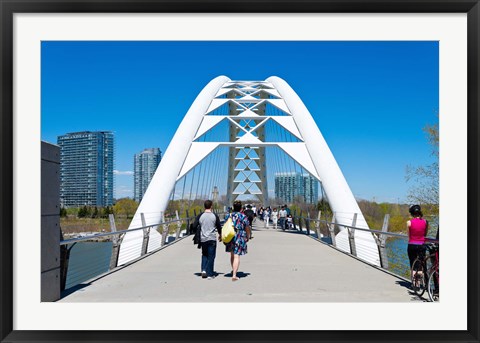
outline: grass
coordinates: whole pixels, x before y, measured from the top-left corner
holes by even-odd
[[[110,223],[109,218],[82,218],[72,217],[68,217],[60,217],[60,226],[63,234],[67,234],[71,233],[92,232],[111,232]],[[126,230],[131,220],[126,218],[116,218],[115,220],[117,231]]]
[[[70,216],[66,217],[60,217],[60,226],[63,234],[81,233],[88,232],[111,232],[110,222],[108,218],[78,218],[75,216]],[[115,222],[117,231],[127,230],[129,225],[131,221],[131,218],[121,217],[116,217]],[[177,223],[172,223],[168,225],[169,229],[169,233],[175,233],[177,229]],[[186,224],[182,222],[182,229],[186,229]],[[161,225],[158,229],[161,232],[163,228]]]

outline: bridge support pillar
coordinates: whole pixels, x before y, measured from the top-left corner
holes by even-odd
[[[41,301],[44,302],[56,301],[60,298],[61,286],[60,245],[61,230],[60,227],[60,177],[59,173],[60,165],[60,150],[58,146],[41,141],[41,247]]]

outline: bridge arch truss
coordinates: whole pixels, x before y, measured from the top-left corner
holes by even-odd
[[[368,225],[336,161],[312,116],[300,98],[285,80],[274,76],[262,81],[234,81],[225,76],[219,76],[208,83],[195,100],[186,114],[166,151],[129,227],[133,228],[159,223],[170,200],[176,198],[184,199],[187,194],[191,199],[193,191],[197,197],[216,199],[220,195],[224,197],[225,203],[230,204],[236,199],[249,200],[268,205],[273,198],[278,201],[278,194],[271,194],[276,177],[288,176],[290,172],[305,181],[305,176],[320,183],[339,225],[352,225],[356,213],[356,227],[368,229]],[[374,237],[368,232],[355,230],[357,256],[379,266],[379,258]],[[136,231],[125,235],[119,254],[119,265],[140,256],[143,238],[142,232]],[[336,236],[337,248],[349,252],[348,232],[342,229]],[[160,238],[158,232],[151,230],[148,251],[152,251],[160,247]],[[203,167],[203,182],[198,175],[195,183],[195,173],[200,173]],[[211,171],[206,170],[208,164]]]

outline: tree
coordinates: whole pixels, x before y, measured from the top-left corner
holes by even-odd
[[[434,162],[430,164],[418,166],[414,166],[408,165],[406,169],[406,178],[407,182],[413,182],[413,184],[409,190],[407,197],[411,203],[417,203],[423,205],[428,212],[435,216],[438,216],[439,210],[439,164],[438,160],[439,156],[439,127],[438,122],[432,125],[426,125],[423,129],[427,137],[428,142],[432,149],[432,155],[434,158]]]
[[[113,208],[113,212],[117,215],[123,215],[127,217],[125,218],[133,217],[134,214],[138,206],[137,202],[129,198],[122,198],[117,201]]]
[[[366,200],[359,200],[358,204],[370,229],[381,230],[386,213],[390,216],[388,228],[389,232],[400,232],[405,233],[406,223],[409,218],[408,211],[408,205],[389,203],[381,203],[379,204],[375,202]]]
[[[103,208],[101,212],[102,214],[100,215],[104,218],[108,218],[109,216],[109,214],[113,214],[113,209],[109,206],[107,206]]]
[[[84,218],[88,216],[89,215],[89,211],[86,205],[84,206],[79,208],[77,216],[80,218]]]
[[[327,199],[323,197],[322,197],[318,203],[317,202],[316,209],[317,211],[321,211],[321,216],[326,218],[326,220],[330,221],[332,217],[333,213],[333,212]]]
[[[61,207],[60,210],[60,217],[64,217],[63,218],[67,217],[67,210],[63,207]]]

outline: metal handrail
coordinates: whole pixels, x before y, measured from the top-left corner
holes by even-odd
[[[168,221],[151,224],[140,227],[119,231],[108,232],[92,234],[87,236],[73,238],[64,240],[60,242],[60,246],[66,251],[66,261],[64,264],[64,272],[65,282],[68,269],[68,261],[71,248],[78,242],[82,242],[105,237],[112,237],[113,244],[111,252],[109,271],[117,267],[119,251],[124,235],[129,232],[144,230],[144,245],[148,243],[148,230],[156,226],[163,227],[161,246],[168,244],[165,240],[170,230],[169,224],[177,224],[177,231],[175,240],[180,238],[180,232],[185,232],[185,228],[181,229],[183,227],[178,223],[187,223],[186,235],[190,235],[188,224],[193,222],[196,216],[190,216],[185,218],[173,219]],[[333,221],[317,218],[311,218],[300,215],[295,217],[294,228],[303,233],[307,228],[306,232],[309,236],[311,231],[315,232],[319,235],[318,239],[320,239],[320,223],[326,224],[328,231],[327,235],[332,238],[332,242],[327,244],[336,247],[334,236],[332,237],[334,227],[342,227],[347,229],[353,237],[353,230],[358,230],[372,233],[377,243],[379,251],[385,251],[385,242],[388,237],[392,237],[404,239],[408,239],[408,235],[384,231],[355,227],[355,221],[352,222],[353,225],[346,225]],[[385,252],[381,257],[381,268],[388,270],[389,266],[388,257]],[[355,246],[355,242],[350,241],[351,251],[346,253],[349,253],[353,256],[357,256]],[[142,246],[141,256],[147,255],[147,250]],[[438,240],[428,238],[428,242],[438,242]],[[222,219],[223,212],[217,213]],[[306,224],[302,229],[302,222]],[[73,270],[78,273],[78,268]]]
[[[74,273],[80,273],[71,276],[69,288],[79,283],[97,276],[104,272],[109,272],[118,267],[118,258],[122,241],[126,233],[143,230],[143,241],[142,245],[141,256],[147,255],[147,250],[146,246],[148,246],[149,233],[152,227],[163,227],[161,242],[162,247],[169,244],[166,240],[170,228],[169,226],[176,223],[177,228],[175,240],[179,238],[183,222],[188,226],[181,231],[186,231],[186,236],[190,235],[189,229],[189,225],[196,216],[174,219],[144,226],[120,231],[116,231],[114,222],[113,220],[112,232],[98,233],[85,236],[60,241],[59,245],[62,252],[61,271],[61,290],[63,291],[67,285],[67,276],[69,273],[69,269],[70,252],[75,245],[80,242],[85,242],[98,239],[104,237],[110,237],[113,244],[110,254],[109,265],[102,267],[96,266],[92,267],[87,266],[82,268],[76,268]]]
[[[347,228],[357,230],[374,233],[385,235],[390,235],[388,236],[403,238],[408,238],[408,235],[404,234],[395,233],[386,231],[382,231],[378,230],[361,228],[344,224],[343,224],[336,222],[331,222],[323,219],[307,218],[306,218],[302,216],[301,217],[297,217],[305,220],[324,223],[328,224],[333,225],[341,226]],[[438,242],[438,240],[432,238],[426,237],[430,242]]]
[[[314,227],[313,230],[317,234],[319,241],[322,236],[330,237],[331,242],[326,243],[334,247],[337,247],[334,230],[335,227],[342,227],[347,229],[348,233],[348,244],[350,251],[345,251],[345,244],[341,249],[342,251],[358,258],[355,240],[354,230],[358,230],[371,233],[376,243],[379,255],[381,268],[398,276],[405,277],[405,272],[408,268],[408,263],[398,263],[399,260],[394,261],[390,267],[391,257],[387,252],[387,246],[386,242],[388,238],[401,239],[408,242],[408,234],[388,232],[388,222],[389,216],[385,215],[382,231],[364,228],[355,227],[356,217],[352,221],[352,225],[342,224],[335,220],[329,221],[324,219],[305,217],[301,214],[294,219],[294,228],[299,231],[308,235],[312,232],[312,222]],[[320,223],[325,224],[328,231],[326,235],[322,235],[320,227]],[[440,243],[437,239],[430,237],[426,237],[426,243]],[[302,229],[302,222],[307,226]]]
[[[157,223],[158,224],[150,224],[146,226],[124,230],[112,232],[91,235],[89,236],[79,237],[66,240],[60,241],[60,245],[65,245],[92,239],[93,238],[106,237],[116,235],[120,235],[125,233],[130,232],[147,229],[156,226],[163,225],[167,225],[178,222],[194,219],[194,217],[189,217],[187,218],[177,219],[169,221]]]

